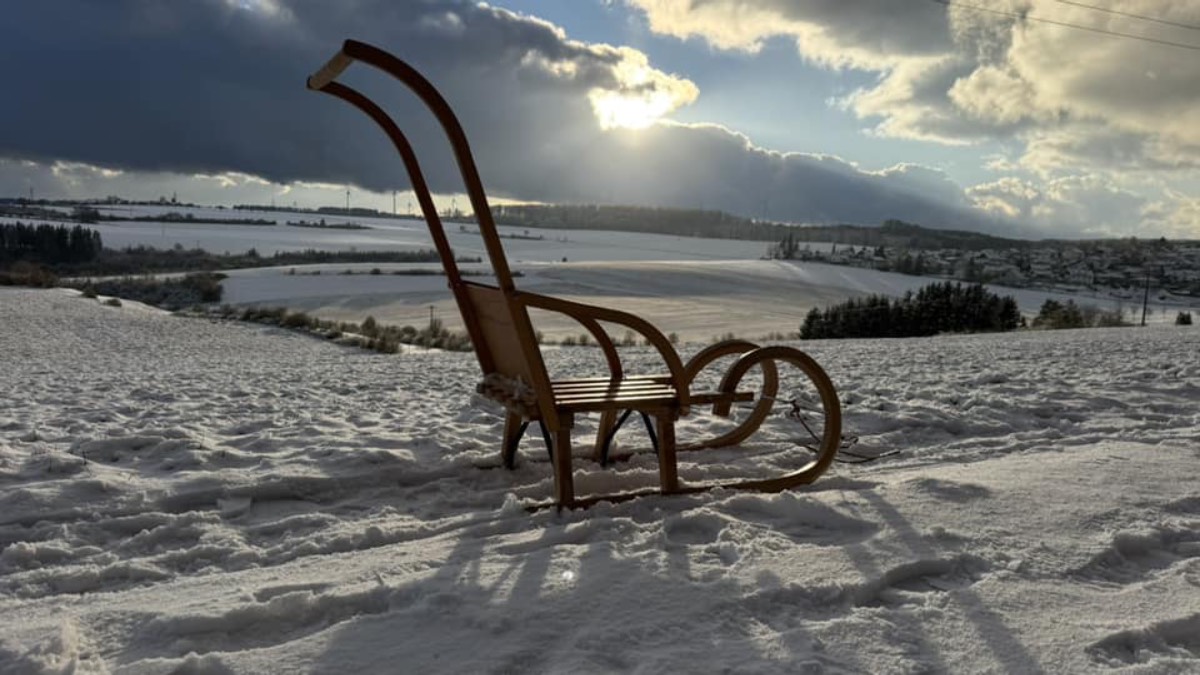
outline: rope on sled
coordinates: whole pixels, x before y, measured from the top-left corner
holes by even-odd
[[[866,455],[848,450],[859,442],[859,436],[843,434],[834,461],[845,464],[862,464],[872,462],[879,459],[899,454],[900,450],[895,450],[876,455]],[[794,398],[788,402],[792,408],[785,414],[788,418],[797,421],[809,435],[818,446],[822,439],[813,430],[807,422],[804,415],[805,411],[798,398]],[[819,452],[817,446],[807,444],[800,441],[792,441],[797,445],[815,454]],[[819,412],[809,408],[807,412]]]

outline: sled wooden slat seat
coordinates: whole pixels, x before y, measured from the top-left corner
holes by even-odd
[[[579,380],[556,380],[551,383],[556,399],[563,399],[573,395],[584,393],[591,394],[640,394],[663,390],[669,390],[672,396],[676,393],[671,389],[669,376],[654,376],[629,376],[616,380],[608,378],[594,378]],[[740,403],[754,401],[755,391],[736,391],[734,392],[691,392],[689,400],[693,406],[702,406],[720,403]]]
[[[475,388],[479,394],[502,404],[507,410],[500,453],[505,466],[512,466],[520,440],[531,422],[539,423],[554,467],[554,504],[560,507],[586,506],[599,500],[619,501],[644,494],[645,489],[575,499],[571,432],[578,414],[600,413],[593,454],[603,462],[618,427],[635,411],[643,418],[657,453],[660,493],[694,492],[718,486],[774,492],[811,482],[829,467],[840,443],[840,406],[833,385],[818,364],[801,351],[786,347],[761,347],[739,339],[710,345],[684,363],[669,340],[652,324],[628,312],[517,290],[465,133],[446,100],[420,73],[393,55],[365,43],[348,39],[324,67],[308,78],[307,87],[343,99],[367,115],[386,133],[402,160],[443,265],[447,281],[473,345],[483,378]],[[428,107],[446,134],[463,179],[495,279],[495,285],[463,280],[414,150],[392,118],[367,96],[335,80],[356,61],[371,65],[401,81]],[[825,419],[818,456],[798,470],[774,478],[685,485],[679,480],[676,453],[680,450],[736,445],[756,431],[768,415],[777,395],[777,364],[783,363],[801,370],[818,390]],[[550,380],[530,317],[530,310],[566,315],[586,329],[603,355],[609,372],[592,378]],[[675,442],[675,422],[697,406],[711,406],[715,415],[728,416],[733,404],[751,404],[751,413],[733,429],[716,438],[682,447]],[[628,373],[606,325],[616,325],[639,336],[662,359],[656,375]],[[705,367],[725,357],[737,357],[714,391],[692,392],[693,381]],[[762,374],[758,391],[740,390],[741,379],[753,368]]]
[[[580,388],[559,382],[552,382],[552,389],[556,401],[578,410],[601,410],[614,407],[620,409],[629,407],[621,404],[628,401],[664,398],[675,400],[678,393],[668,384],[651,382],[644,384],[626,381],[614,387]],[[721,402],[737,403],[754,401],[755,391],[738,391],[729,393],[713,392],[693,393],[690,398],[692,405],[709,405]]]

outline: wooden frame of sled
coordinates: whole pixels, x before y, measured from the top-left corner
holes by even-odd
[[[503,404],[507,411],[500,454],[504,465],[512,468],[520,440],[530,422],[538,421],[551,456],[555,486],[554,504],[563,507],[585,506],[598,501],[618,501],[646,494],[695,492],[719,487],[776,492],[815,481],[833,462],[841,441],[841,410],[835,388],[822,368],[802,350],[781,346],[762,347],[743,340],[724,341],[706,348],[684,364],[668,339],[650,323],[629,313],[517,290],[466,137],[454,113],[439,92],[418,71],[389,53],[362,42],[347,40],[339,51],[306,82],[308,87],[340,98],[364,112],[383,129],[402,158],[484,376],[478,392]],[[361,93],[335,80],[356,60],[369,64],[400,80],[425,103],[443,127],[456,158],[496,280],[494,285],[463,281],[416,156],[409,142],[388,114]],[[735,445],[752,435],[772,411],[778,387],[778,365],[791,365],[804,373],[819,393],[825,419],[815,457],[800,469],[774,478],[689,484],[679,480],[676,452]],[[596,459],[605,464],[616,429],[635,411],[642,417],[658,454],[659,489],[575,498],[571,433],[576,415],[599,412],[600,418],[594,449]],[[529,308],[559,313],[574,319],[590,333],[605,356],[609,372],[597,378],[550,381],[529,316]],[[724,435],[687,446],[676,444],[675,422],[696,406],[711,406],[715,415],[728,416],[734,403],[750,405],[748,417]],[[660,354],[666,374],[642,375],[626,373],[614,343],[600,322],[620,325],[641,335]],[[719,358],[737,356],[715,391],[699,392],[691,390],[697,374]],[[759,392],[738,390],[743,377],[755,366],[762,370]]]

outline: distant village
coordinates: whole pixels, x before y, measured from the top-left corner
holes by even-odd
[[[1170,295],[1200,297],[1200,242],[1125,239],[1078,242],[1055,241],[1031,242],[1026,247],[965,250],[950,248],[919,250],[896,246],[855,246],[850,244],[815,247],[807,243],[783,241],[768,248],[768,257],[807,260],[916,275],[944,277],[970,282],[989,283],[1012,287],[1077,291],[1081,290],[1104,291],[1116,298],[1141,299],[1147,286],[1154,297],[1166,300]]]

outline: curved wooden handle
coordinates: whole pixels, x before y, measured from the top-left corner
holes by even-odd
[[[333,81],[353,63],[353,59],[345,54],[344,50],[340,50],[330,58],[327,63],[307,79],[307,88],[315,90],[320,90]]]

